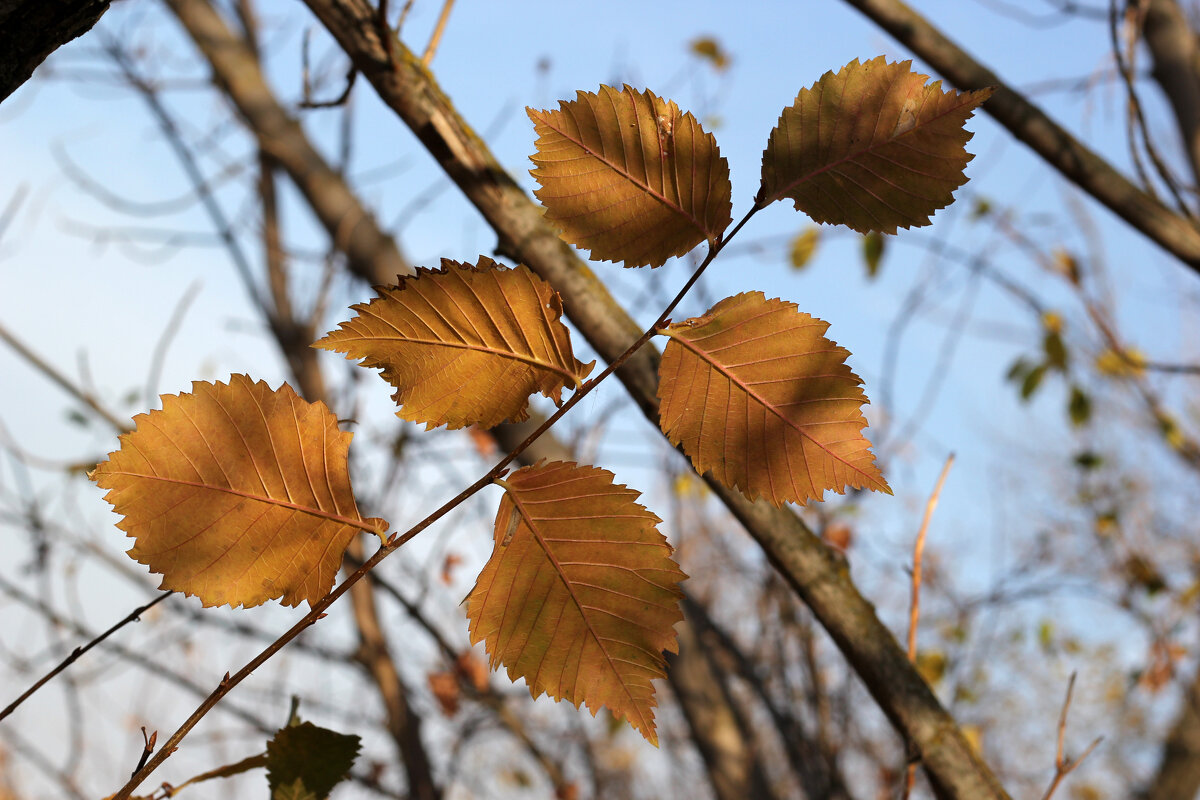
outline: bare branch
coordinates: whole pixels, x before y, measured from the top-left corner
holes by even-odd
[[[109,7],[110,0],[0,0],[0,103],[31,77],[33,72],[54,50],[89,31]]]
[[[122,420],[101,405],[97,398],[90,392],[83,389],[60,372],[51,364],[33,351],[0,323],[0,339],[4,340],[9,346],[29,364],[71,395],[83,403],[120,434],[131,429],[129,420]]]
[[[445,29],[450,14],[454,4],[454,0],[443,0],[443,6],[436,24],[428,44],[422,58],[422,64],[427,67],[431,64]]]
[[[1057,731],[1057,739],[1055,765],[1055,774],[1041,800],[1049,800],[1065,777],[1083,762],[1100,743],[1103,737],[1098,737],[1075,759],[1067,758],[1064,753],[1064,742],[1067,717],[1072,697],[1076,675],[1072,673],[1068,683],[1066,695],[1061,709]]]

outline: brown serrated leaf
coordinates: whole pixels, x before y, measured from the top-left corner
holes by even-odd
[[[635,502],[638,492],[613,483],[613,474],[603,469],[561,462],[542,463],[521,469],[499,483],[506,490],[496,517],[493,552],[466,601],[472,645],[484,640],[492,668],[505,664],[510,679],[525,678],[533,698],[543,694],[586,706],[594,714],[603,706],[626,719],[652,743],[657,744],[653,713],[655,703],[652,679],[666,676],[663,650],[676,651],[674,624],[682,619],[678,582],[686,577],[670,557],[671,548],[655,527],[660,519]],[[507,546],[502,542],[514,515],[520,520]]]
[[[963,93],[941,90],[941,81],[925,86],[930,77],[911,71],[911,61],[889,64],[880,56],[860,65],[857,59],[836,73],[827,72],[817,83],[799,93],[793,106],[784,110],[764,152],[759,207],[786,197],[816,222],[847,225],[857,231],[895,234],[897,227],[924,226],[935,211],[953,202],[953,191],[966,182],[965,167],[972,157],[964,148],[972,135],[962,127],[975,108],[990,96],[992,89]]]
[[[453,429],[474,425],[492,427],[506,420],[518,422],[528,418],[527,400],[535,390],[558,403],[564,386],[579,387],[596,362],[584,365],[573,356],[568,330],[561,322],[561,300],[551,287],[525,267],[507,268],[482,255],[474,266],[443,259],[441,270],[420,269],[395,287],[377,287],[380,296],[366,304],[351,306],[359,314],[313,345],[345,354],[349,360],[361,359],[362,367],[382,369],[382,377],[397,389],[394,397],[400,418],[426,424],[427,430],[443,424]]]
[[[163,409],[134,417],[136,430],[120,436],[121,448],[94,469],[92,476],[122,519],[117,525],[136,541],[128,555],[163,576],[161,588],[198,596],[204,605],[254,606],[275,598],[292,607],[305,600],[311,605],[329,592],[349,541],[361,530],[383,535],[388,525],[381,519],[363,519],[357,509],[348,474],[347,454],[352,434],[338,430],[336,417],[321,403],[306,403],[286,384],[276,391],[243,375],[233,375],[228,384],[193,381],[192,393],[162,396]]]
[[[532,173],[542,187],[534,192],[546,208],[546,218],[559,227],[565,240],[590,251],[592,259],[622,262],[628,267],[662,265],[669,257],[682,256],[704,241],[715,242],[731,222],[731,187],[727,160],[721,156],[714,137],[704,131],[691,113],[682,113],[674,102],[666,101],[648,91],[638,92],[627,85],[621,90],[601,85],[599,94],[579,92],[575,101],[560,101],[558,111],[526,109],[538,135]]]
[[[660,332],[670,337],[659,369],[660,426],[671,442],[682,446],[700,474],[709,470],[727,486],[738,488],[752,501],[762,495],[774,504],[822,499],[826,488],[842,493],[847,486],[891,493],[860,430],[867,425],[860,406],[868,401],[857,377],[844,362],[850,353],[822,336],[829,324],[799,312],[794,304],[753,292],[724,299],[701,317],[674,324]]]

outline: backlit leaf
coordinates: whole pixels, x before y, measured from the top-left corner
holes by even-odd
[[[306,787],[302,779],[298,778],[288,784],[275,787],[272,789],[271,800],[323,800]]]
[[[866,423],[860,408],[867,401],[859,379],[844,362],[850,353],[822,336],[829,324],[799,312],[794,304],[752,292],[724,299],[702,316],[669,326],[661,332],[670,337],[660,367],[660,426],[672,443],[681,445],[699,472],[711,471],[725,485],[738,488],[752,501],[762,495],[775,505],[821,499],[826,488],[842,493],[847,486],[891,493],[861,432]]]
[[[883,235],[877,232],[870,232],[864,235],[862,242],[862,250],[868,278],[874,279],[878,274],[885,248],[885,241]]]
[[[1091,398],[1079,385],[1071,385],[1070,394],[1068,405],[1068,415],[1073,425],[1078,427],[1088,423],[1091,416]]]
[[[267,778],[274,798],[281,789],[293,792],[297,782],[315,798],[326,798],[335,785],[345,778],[357,758],[361,741],[359,736],[341,734],[315,725],[309,722],[281,728],[267,744]],[[287,797],[300,796],[287,793]]]
[[[1019,392],[1022,400],[1028,400],[1032,397],[1039,387],[1046,372],[1047,368],[1044,363],[1035,366],[1026,373],[1022,382]]]
[[[550,286],[522,265],[509,269],[482,255],[475,266],[443,259],[441,270],[419,269],[414,277],[401,278],[397,287],[376,287],[380,295],[368,303],[351,306],[359,314],[313,345],[361,360],[362,367],[382,369],[382,377],[397,389],[394,399],[401,407],[396,415],[432,428],[444,424],[454,429],[474,424],[490,428],[506,420],[518,422],[528,418],[528,398],[535,390],[558,403],[564,386],[579,387],[595,363],[581,364],[573,355],[568,330],[560,321],[562,301]]]
[[[499,483],[506,489],[495,523],[494,550],[466,601],[472,645],[484,640],[492,668],[504,664],[511,679],[524,678],[534,698],[543,693],[587,707],[594,715],[602,705],[627,720],[650,741],[657,744],[653,712],[655,705],[653,679],[665,676],[664,649],[676,652],[674,624],[682,619],[678,583],[686,577],[670,557],[671,548],[655,527],[660,519],[635,502],[638,492],[613,483],[613,474],[603,469],[561,462],[541,463],[518,471]]]
[[[930,215],[952,202],[952,192],[965,182],[964,168],[972,157],[964,148],[972,135],[962,127],[975,108],[990,96],[990,89],[964,93],[941,90],[941,81],[925,86],[928,76],[910,71],[911,62],[887,63],[882,56],[860,65],[857,59],[836,73],[828,72],[815,85],[800,92],[793,105],[783,112],[764,152],[759,206],[787,197],[817,223],[843,224],[863,233],[874,231],[892,234],[900,227],[928,225]]]
[[[821,230],[815,226],[809,226],[792,240],[789,254],[792,267],[799,270],[804,268],[812,258],[818,244]]]
[[[135,431],[120,436],[121,447],[91,473],[122,520],[117,525],[136,541],[128,555],[163,576],[161,588],[198,596],[205,605],[255,606],[275,597],[292,607],[304,599],[311,605],[329,592],[351,537],[363,530],[382,534],[388,527],[383,520],[360,517],[348,477],[347,453],[352,435],[338,430],[336,417],[321,403],[306,403],[286,384],[276,391],[243,375],[233,375],[228,384],[193,381],[192,393],[162,396],[163,409],[134,417]]]
[[[601,85],[599,94],[579,92],[575,101],[560,101],[558,110],[527,110],[538,135],[532,173],[542,187],[534,192],[546,209],[546,218],[559,227],[565,240],[590,251],[592,259],[624,262],[625,266],[660,266],[670,257],[686,254],[702,241],[715,241],[731,222],[731,187],[727,160],[720,156],[715,139],[688,113],[648,91],[639,92],[626,85],[622,91]]]

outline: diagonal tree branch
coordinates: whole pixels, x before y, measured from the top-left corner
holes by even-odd
[[[346,254],[349,269],[370,284],[393,284],[398,275],[412,274],[412,267],[401,254],[394,240],[381,229],[371,213],[359,201],[344,179],[311,144],[299,122],[281,105],[267,83],[252,47],[230,28],[207,0],[164,0],[212,67],[214,81],[236,108],[263,151],[290,177],[337,248]]]
[[[563,298],[567,314],[601,356],[612,361],[638,334],[638,327],[597,278],[544,221],[539,210],[497,162],[414,55],[390,34],[387,47],[380,35],[374,10],[363,0],[305,0],[381,97],[405,122],[496,231],[500,251],[523,262],[554,285]],[[714,491],[764,549],[769,558],[824,625],[897,730],[914,746],[940,796],[967,799],[1007,797],[1002,787],[909,662],[899,644],[849,578],[845,565],[790,511],[747,501],[740,494],[710,480]],[[619,369],[617,374],[649,419],[657,419],[656,375],[657,351],[645,346]]]
[[[31,77],[34,70],[56,49],[89,31],[109,7],[110,0],[0,0],[0,103]]]
[[[990,70],[975,60],[923,17],[899,0],[845,0],[851,5],[889,33],[961,90],[971,90],[994,86],[996,91],[981,107],[1055,169],[1161,247],[1179,259],[1194,271],[1200,272],[1200,229],[1137,187],[1101,157],[1088,148]]]

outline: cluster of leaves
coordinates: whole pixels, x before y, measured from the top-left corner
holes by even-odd
[[[783,111],[764,152],[760,187],[750,211],[729,236],[732,206],[728,163],[694,117],[651,92],[605,86],[548,110],[528,111],[535,127],[537,195],[565,240],[624,267],[657,267],[707,241],[703,270],[751,214],[784,197],[818,223],[842,224],[873,238],[927,222],[965,180],[965,121],[989,93],[944,91],[905,64],[876,59],[828,73]],[[317,602],[330,591],[345,548],[359,531],[385,536],[387,522],[360,516],[346,469],[349,439],[323,404],[304,402],[286,385],[277,390],[238,374],[226,384],[195,383],[191,394],[164,397],[162,410],[138,416],[137,428],[93,475],[122,519],[118,526],[136,541],[129,555],[163,576],[162,587],[198,596],[205,605]],[[653,679],[665,675],[664,651],[674,650],[683,575],[653,515],[606,469],[571,463],[541,463],[494,480],[505,490],[495,521],[494,550],[466,601],[472,643],[484,641],[493,669],[504,664],[511,678],[525,678],[531,693],[612,710],[655,743]],[[665,313],[651,332],[668,338],[660,368],[661,429],[696,467],[752,499],[802,504],[851,487],[890,492],[865,438],[861,381],[845,363],[849,353],[824,336],[829,324],[800,312],[794,304],[751,291],[723,299],[699,317],[669,324]],[[557,293],[525,266],[504,267],[483,256],[473,264],[446,260],[386,288],[316,345],[383,371],[403,419],[452,429],[524,419],[534,391],[560,403],[564,388],[583,395],[598,382],[574,355]]]

